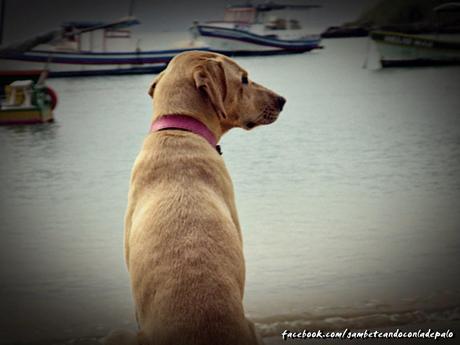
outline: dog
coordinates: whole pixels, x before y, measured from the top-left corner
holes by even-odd
[[[172,59],[165,70],[155,79],[148,92],[153,99],[152,129],[145,141],[132,170],[125,222],[125,256],[130,277],[139,331],[134,337],[121,332],[107,338],[106,344],[179,345],[253,345],[262,343],[253,325],[245,316],[242,302],[245,282],[245,267],[242,244],[242,236],[235,203],[232,182],[223,160],[216,148],[216,144],[227,131],[235,127],[249,129],[274,123],[287,100],[274,92],[250,80],[246,71],[230,58],[211,52],[190,51],[181,54]]]

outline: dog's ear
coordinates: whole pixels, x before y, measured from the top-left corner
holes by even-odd
[[[204,63],[195,68],[193,75],[196,88],[201,91],[204,92],[214,108],[218,116],[224,119],[228,118],[224,106],[224,101],[226,94],[226,81],[225,72],[221,62],[207,58]]]
[[[164,72],[160,72],[162,73],[158,74],[149,88],[148,93],[151,98],[153,98],[155,88],[157,84],[163,76]]]

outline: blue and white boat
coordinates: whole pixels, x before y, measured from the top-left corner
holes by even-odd
[[[81,21],[64,23],[60,29],[36,36],[22,42],[0,47],[0,72],[16,71],[20,75],[46,69],[50,77],[138,74],[157,73],[164,69],[169,61],[177,54],[191,50],[215,51],[228,55],[257,55],[304,52],[320,48],[320,35],[309,35],[302,29],[299,20],[269,16],[270,13],[280,10],[310,9],[319,6],[311,5],[280,5],[272,3],[265,4],[227,7],[224,21],[217,22],[195,23],[192,32],[196,40],[183,45],[176,49],[151,49],[158,44],[154,42],[145,45],[145,39],[137,37],[131,33],[131,27],[140,23],[135,17],[129,16],[109,23]]]
[[[174,56],[184,51],[196,49],[191,48],[160,50],[140,49],[139,39],[131,36],[130,27],[140,23],[135,17],[125,17],[120,20],[108,23],[92,22],[72,22],[64,23],[61,29],[34,37],[24,42],[7,46],[0,47],[0,56],[1,70],[23,72],[47,69],[50,77],[135,74],[157,73],[163,69]]]
[[[298,19],[284,17],[279,15],[280,11],[286,10],[290,11],[310,9],[320,7],[316,5],[288,5],[270,2],[256,5],[244,5],[230,6],[225,9],[224,21],[211,21],[203,23],[195,22],[191,30],[196,39],[202,40],[211,50],[228,55],[258,55],[288,53],[300,53],[320,48],[321,38],[319,34],[314,35],[310,34],[303,29]]]

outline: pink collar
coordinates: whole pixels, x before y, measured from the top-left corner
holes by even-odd
[[[189,131],[198,135],[199,135],[209,142],[213,146],[219,149],[217,145],[217,141],[213,133],[201,122],[189,116],[183,115],[164,115],[159,118],[152,123],[150,130],[150,132],[153,132],[166,129],[177,129]]]

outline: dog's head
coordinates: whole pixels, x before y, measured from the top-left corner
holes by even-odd
[[[276,120],[286,101],[283,97],[249,79],[247,72],[231,59],[222,55],[209,52],[192,51],[177,55],[169,64],[167,68],[156,78],[149,90],[150,97],[161,97],[163,103],[169,99],[178,109],[173,109],[176,113],[181,111],[213,111],[217,116],[224,131],[234,127],[239,127],[247,129],[251,129],[259,125],[270,124]],[[185,107],[179,103],[186,103]]]

